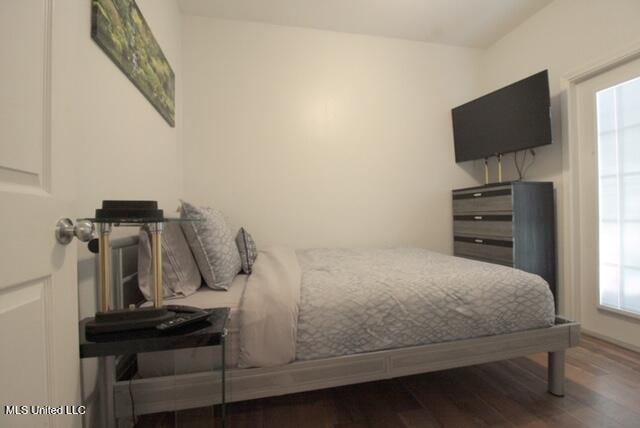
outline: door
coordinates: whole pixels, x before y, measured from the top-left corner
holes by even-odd
[[[47,406],[80,405],[80,394],[77,319],[77,266],[76,245],[60,246],[54,238],[54,226],[59,218],[71,216],[73,193],[70,159],[71,148],[53,138],[51,122],[52,88],[51,57],[53,0],[1,0],[0,8],[0,225],[0,372],[0,427],[81,426],[80,416],[34,415],[8,415],[6,406],[19,405]]]
[[[636,60],[600,74],[577,85],[576,97],[579,153],[579,178],[580,258],[580,320],[585,331],[640,349],[640,60]]]

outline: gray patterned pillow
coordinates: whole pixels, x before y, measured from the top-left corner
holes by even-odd
[[[202,278],[195,260],[183,233],[179,225],[175,223],[165,223],[162,235],[162,262],[164,297],[184,297],[195,293],[202,283]],[[153,295],[153,284],[151,239],[148,227],[142,227],[139,233],[138,258],[138,282],[140,290],[147,300],[151,300]]]
[[[183,201],[181,208],[181,216],[188,218],[196,218],[202,221],[181,223],[184,232],[206,284],[213,289],[227,290],[235,277],[241,269],[241,261],[232,233],[227,224],[222,213],[215,209],[207,207],[198,207]]]
[[[240,228],[236,237],[236,243],[240,256],[241,260],[242,272],[246,274],[251,274],[254,262],[257,257],[257,250],[255,242],[252,237],[244,228]]]

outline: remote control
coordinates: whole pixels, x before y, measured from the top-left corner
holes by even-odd
[[[206,320],[211,314],[207,311],[200,311],[195,313],[186,313],[177,315],[174,319],[167,321],[161,323],[156,326],[156,329],[162,332],[170,331],[195,323],[199,321]]]
[[[165,305],[165,307],[168,311],[173,312],[177,314],[183,314],[198,313],[203,312],[203,309],[201,308],[191,306],[181,305]]]

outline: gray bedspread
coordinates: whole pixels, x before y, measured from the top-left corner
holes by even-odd
[[[507,267],[448,256],[420,249],[405,249],[318,249],[297,251],[301,272],[300,300],[295,354],[297,360],[306,360],[500,334],[554,325],[554,306],[553,297],[546,282],[538,276]]]

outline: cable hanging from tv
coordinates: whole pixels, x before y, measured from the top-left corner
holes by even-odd
[[[519,160],[518,155],[521,152],[514,152],[514,161],[515,167],[519,177],[519,181],[523,180],[527,172],[532,165],[535,161],[535,157],[536,153],[535,153],[534,149],[523,150],[524,153],[521,160]],[[531,160],[527,165],[527,155],[531,152]]]

